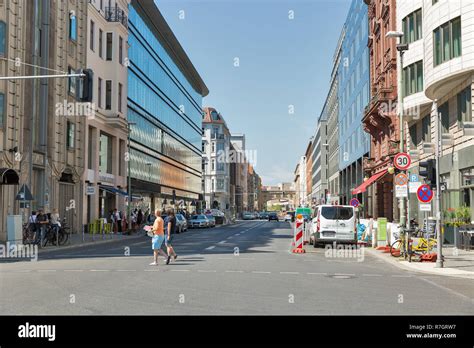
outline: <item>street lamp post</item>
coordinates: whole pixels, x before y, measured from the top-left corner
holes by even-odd
[[[398,38],[399,42],[396,46],[400,59],[400,67],[401,75],[400,82],[399,91],[402,90],[404,81],[403,76],[403,56],[405,51],[408,50],[408,44],[402,44],[402,38],[404,35],[404,33],[400,31],[389,31],[386,35],[387,38]],[[399,149],[400,153],[403,153],[405,149],[404,146],[404,129],[403,116],[404,112],[403,99],[403,93],[398,93],[399,113],[399,118],[400,138]],[[410,229],[410,223],[406,218],[405,201],[405,197],[400,197],[400,225],[405,228]]]
[[[127,122],[128,138],[128,172],[127,170],[128,178],[128,197],[127,214],[127,218],[128,226],[130,229],[131,219],[131,207],[132,197],[131,176],[131,157],[130,153],[131,133],[131,126],[137,124],[134,122]]]

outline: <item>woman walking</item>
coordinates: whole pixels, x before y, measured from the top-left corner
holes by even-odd
[[[160,252],[169,261],[169,257],[161,248],[162,244],[165,239],[164,232],[164,222],[161,216],[161,211],[157,209],[155,212],[156,219],[155,220],[152,228],[153,234],[152,243],[152,247],[154,254],[154,262],[150,263],[150,265],[158,265],[158,256]]]

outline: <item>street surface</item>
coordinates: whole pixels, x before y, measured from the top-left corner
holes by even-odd
[[[319,315],[342,314],[414,315],[419,314],[474,314],[474,285],[472,280],[419,274],[403,270],[366,254],[362,263],[355,259],[327,258],[324,249],[307,246],[307,254],[290,254],[292,233],[289,223],[272,221],[242,221],[232,225],[210,229],[193,229],[175,236],[173,244],[179,256],[177,260],[166,266],[162,257],[159,266],[148,266],[152,259],[150,238],[145,236],[131,240],[120,240],[103,244],[41,253],[38,261],[0,262],[0,310],[2,314],[32,315],[135,314],[161,315],[170,314],[214,315],[307,314]],[[131,255],[125,255],[128,249]]]

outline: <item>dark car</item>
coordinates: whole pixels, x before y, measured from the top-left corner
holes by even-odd
[[[264,220],[268,219],[268,215],[270,215],[266,212],[261,212],[259,215],[259,219]]]
[[[272,212],[268,214],[268,221],[274,220],[279,221],[277,213]]]

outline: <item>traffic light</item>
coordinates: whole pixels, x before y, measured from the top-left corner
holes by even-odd
[[[93,71],[90,69],[80,69],[76,71],[79,74],[85,74],[85,76],[83,77],[79,77],[78,80],[78,85],[76,98],[81,101],[86,102],[92,102],[93,90]]]
[[[430,159],[425,161],[421,161],[419,164],[420,168],[419,175],[420,176],[425,178],[427,184],[431,185],[429,186],[434,186],[436,183],[436,172],[435,161],[434,159]]]

